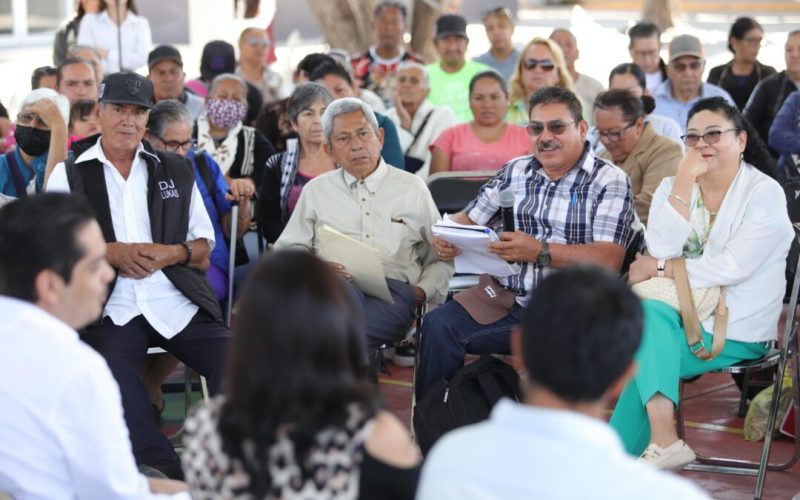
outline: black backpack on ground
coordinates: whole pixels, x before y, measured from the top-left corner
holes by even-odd
[[[442,379],[435,383],[415,406],[413,421],[415,436],[423,455],[427,455],[430,449],[440,437],[451,430],[487,419],[493,407],[498,400],[504,397],[520,401],[519,383],[520,377],[510,365],[491,355],[482,355],[474,362],[462,368],[455,374],[450,382]]]

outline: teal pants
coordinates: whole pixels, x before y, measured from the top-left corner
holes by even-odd
[[[735,364],[743,360],[760,358],[768,352],[768,342],[750,343],[727,340],[721,353],[715,358],[709,361],[698,359],[688,348],[680,314],[666,303],[653,300],[646,300],[641,303],[644,310],[644,330],[640,347],[636,355],[638,370],[621,394],[610,420],[610,425],[617,430],[627,451],[638,457],[650,442],[650,427],[645,405],[655,394],[660,393],[677,405],[680,378],[690,377]],[[712,343],[712,335],[703,330],[704,341],[709,350]]]

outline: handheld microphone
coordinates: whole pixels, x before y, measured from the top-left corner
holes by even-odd
[[[515,231],[514,202],[515,196],[510,190],[506,190],[499,193],[498,201],[501,208],[501,212],[503,223],[503,232],[507,231],[511,232]]]

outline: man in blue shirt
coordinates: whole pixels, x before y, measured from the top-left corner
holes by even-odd
[[[668,79],[660,84],[653,92],[656,103],[654,114],[670,118],[674,120],[685,130],[689,110],[694,103],[703,98],[721,96],[734,105],[733,99],[725,90],[715,85],[701,82],[705,64],[702,44],[698,38],[690,35],[679,35],[672,40],[669,47],[669,63],[667,67],[667,73]]]
[[[69,113],[68,101],[51,89],[41,88],[30,92],[23,100],[14,133],[18,148],[0,156],[0,193],[13,197],[24,197],[28,194],[38,193],[42,191],[47,172],[51,171],[55,164],[66,159],[67,141],[67,124]]]

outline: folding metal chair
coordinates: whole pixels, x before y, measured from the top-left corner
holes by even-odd
[[[773,434],[778,412],[779,397],[782,389],[784,374],[789,361],[793,386],[792,404],[795,408],[795,428],[800,430],[800,364],[800,357],[798,357],[798,321],[797,317],[798,293],[800,286],[800,260],[799,258],[791,290],[791,295],[787,311],[785,327],[779,349],[773,349],[762,358],[743,362],[717,371],[732,373],[750,373],[777,365],[777,369],[767,425],[767,432],[762,451],[761,459],[757,462],[737,459],[705,456],[698,454],[695,463],[688,465],[685,469],[689,470],[757,476],[754,499],[761,500],[767,471],[786,470],[794,465],[800,458],[800,432],[796,436],[793,454],[786,461],[775,463],[769,462]],[[683,384],[681,381],[677,420],[678,436],[685,440],[685,433],[683,409]]]

